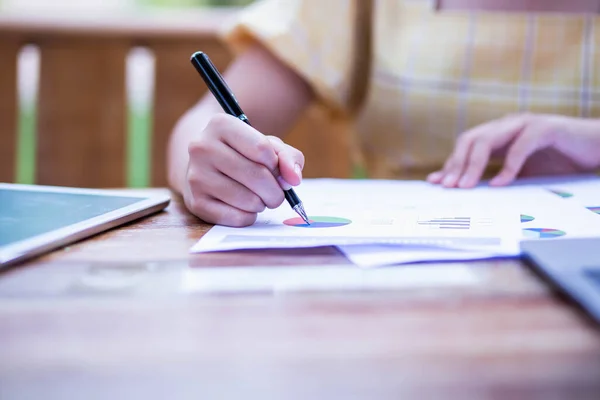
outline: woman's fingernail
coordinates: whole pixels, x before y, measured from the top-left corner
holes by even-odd
[[[470,178],[468,176],[464,176],[459,182],[459,187],[466,187],[470,186]]]
[[[302,179],[302,169],[299,164],[295,164],[294,169],[295,172],[300,179]]]
[[[456,180],[455,175],[451,174],[449,175],[447,175],[442,182],[443,185],[446,186],[450,186],[454,185],[455,181]]]
[[[441,178],[441,173],[439,172],[434,172],[430,174],[426,177],[427,181],[432,182],[436,181]]]

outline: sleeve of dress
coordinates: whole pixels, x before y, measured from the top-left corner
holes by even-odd
[[[241,11],[231,23],[227,25],[222,33],[225,40],[235,54],[241,52],[250,45],[257,42],[262,44],[276,57],[294,70],[311,85],[319,101],[328,107],[342,111],[347,109],[350,93],[352,69],[355,13],[353,0],[263,0],[255,3]]]

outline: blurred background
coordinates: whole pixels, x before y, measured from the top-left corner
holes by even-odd
[[[175,15],[172,19],[176,20],[178,15],[189,24],[188,12],[201,12],[206,9],[216,9],[221,8],[230,10],[247,5],[254,0],[51,0],[0,0],[0,17],[10,25],[15,19],[35,26],[48,19],[71,24],[76,22],[102,24],[113,19],[119,20],[120,26],[131,15]],[[157,180],[152,178],[152,114],[155,85],[155,59],[153,51],[140,45],[131,49],[127,52],[125,73],[127,112],[126,125],[127,145],[125,161],[126,173],[124,184],[131,187],[146,187],[156,183],[163,184],[165,179]],[[39,159],[37,126],[38,122],[38,92],[40,68],[40,48],[35,44],[25,44],[17,53],[17,83],[18,111],[15,168],[12,174],[18,183],[39,183],[38,158]],[[73,179],[73,184],[79,183]]]
[[[249,3],[253,0],[55,0],[51,1],[43,0],[0,0],[1,9],[5,11],[23,10],[38,11],[63,9],[93,10],[121,10],[129,8],[140,9],[146,7],[166,7],[170,8],[220,6],[241,6]]]

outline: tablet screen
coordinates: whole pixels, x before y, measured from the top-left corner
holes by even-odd
[[[144,199],[138,197],[132,197],[106,196],[97,194],[90,194],[7,189],[0,188],[0,247],[96,217],[111,211],[139,202]]]

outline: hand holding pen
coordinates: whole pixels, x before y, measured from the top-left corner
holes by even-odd
[[[204,129],[194,136],[188,147],[190,158],[188,165],[186,192],[184,198],[189,209],[205,221],[230,226],[243,226],[252,224],[256,219],[256,214],[267,208],[276,208],[286,199],[298,214],[307,219],[302,204],[291,187],[300,183],[304,159],[302,153],[275,137],[264,135],[251,127],[235,98],[208,58],[202,53],[196,53],[192,58],[192,62],[203,78],[219,103],[229,115],[219,114],[212,116]],[[191,124],[198,121],[187,121]]]

